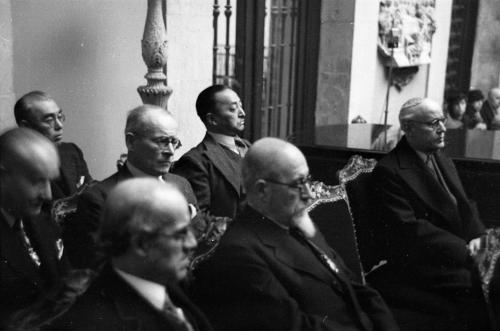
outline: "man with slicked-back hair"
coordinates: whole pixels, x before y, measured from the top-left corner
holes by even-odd
[[[31,91],[20,98],[16,103],[14,107],[14,113],[16,121],[19,127],[26,127],[37,131],[45,136],[56,145],[60,159],[60,176],[51,182],[51,189],[54,200],[73,195],[85,184],[91,183],[92,178],[81,150],[75,143],[62,141],[65,116],[62,110],[50,95],[41,91]]]

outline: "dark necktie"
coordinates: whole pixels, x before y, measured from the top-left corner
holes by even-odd
[[[23,245],[26,249],[30,257],[33,262],[38,267],[40,267],[41,263],[40,259],[38,255],[34,249],[28,236],[25,230],[24,224],[22,220],[18,219],[14,225],[14,229],[21,240],[21,241]]]
[[[193,328],[186,318],[181,308],[175,306],[171,301],[167,293],[162,312],[167,319],[168,320],[177,326],[181,329],[185,331],[193,331]]]
[[[300,229],[296,228],[291,228],[290,231],[291,235],[308,245],[316,256],[326,268],[336,275],[340,271],[335,263],[324,251],[308,238],[306,237]]]
[[[438,181],[448,194],[456,206],[457,203],[456,198],[450,190],[441,172],[433,154],[429,154],[427,157],[426,162],[425,162],[427,167],[431,170],[431,172],[436,180]]]

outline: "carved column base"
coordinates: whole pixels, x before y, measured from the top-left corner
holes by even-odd
[[[151,86],[138,86],[137,90],[144,104],[150,104],[159,106],[165,109],[167,109],[168,102],[169,98],[172,93],[172,89],[169,87],[164,85],[158,86]]]

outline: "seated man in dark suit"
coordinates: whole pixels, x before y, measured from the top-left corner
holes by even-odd
[[[122,181],[110,192],[103,211],[103,217],[98,234],[98,240],[101,248],[106,256],[106,263],[88,289],[62,317],[52,323],[48,330],[141,330],[145,331],[164,330],[185,331],[212,330],[206,319],[183,293],[178,284],[187,274],[191,255],[197,243],[190,228],[191,215],[186,199],[175,185],[158,181],[151,178],[136,178]]]
[[[31,128],[39,132],[55,143],[59,152],[60,162],[60,176],[51,183],[53,199],[56,200],[73,195],[83,184],[88,183],[92,180],[82,152],[78,146],[74,143],[62,142],[63,124],[65,117],[61,109],[49,95],[40,91],[32,91],[21,97],[16,103],[14,107],[15,118],[18,126]]]
[[[64,237],[68,250],[68,255],[73,266],[78,267],[94,267],[96,263],[94,235],[98,228],[103,205],[107,195],[112,188],[121,181],[134,177],[152,177],[164,182],[172,183],[178,187],[195,210],[196,199],[188,181],[180,176],[168,173],[174,157],[175,150],[181,145],[177,136],[178,126],[172,115],[166,110],[160,107],[151,105],[143,105],[131,110],[127,118],[125,133],[125,139],[128,151],[126,164],[119,169],[116,173],[89,188],[79,197],[76,214],[66,225]]]
[[[28,305],[50,288],[57,285],[68,268],[66,261],[63,257],[63,247],[57,227],[41,210],[43,203],[51,200],[50,182],[59,175],[59,159],[56,148],[50,141],[40,134],[32,130],[24,128],[18,128],[6,132],[0,136],[0,295],[0,329],[3,329],[2,324],[7,322],[9,316],[16,311]]]
[[[351,275],[340,258],[326,243],[323,237],[311,220],[306,209],[312,197],[308,180],[309,169],[303,153],[291,144],[275,138],[264,138],[254,143],[243,160],[242,170],[248,205],[230,226],[212,257],[195,268],[195,280],[193,294],[211,320],[216,330],[287,330],[399,330],[385,303],[376,291],[351,279]]]
[[[373,173],[375,207],[378,215],[378,223],[373,227],[377,232],[378,246],[387,264],[371,274],[368,281],[379,290],[392,309],[403,330],[481,330],[488,327],[484,304],[480,291],[476,293],[473,284],[474,269],[470,253],[478,250],[480,246],[480,236],[485,232],[475,209],[468,199],[452,161],[441,152],[445,144],[445,119],[440,105],[431,99],[415,98],[408,101],[402,106],[399,116],[401,127],[405,134],[398,144],[389,154],[379,161]]]
[[[249,142],[238,137],[243,132],[245,121],[245,114],[239,96],[229,87],[222,85],[213,85],[202,91],[197,98],[196,107],[198,115],[206,127],[207,133],[202,142],[184,155],[174,165],[173,172],[186,178],[191,184],[197,198],[199,208],[215,216],[234,217],[242,197],[241,168],[241,160],[249,146]]]

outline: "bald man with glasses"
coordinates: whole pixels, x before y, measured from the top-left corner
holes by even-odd
[[[74,143],[62,141],[65,116],[62,110],[50,95],[41,91],[32,91],[21,97],[16,103],[14,107],[14,113],[16,121],[19,127],[26,127],[37,131],[45,136],[56,145],[60,159],[60,176],[51,182],[52,195],[54,200],[60,199],[75,194],[84,184],[89,183],[92,179],[82,152],[80,148]]]
[[[66,225],[64,236],[67,243],[69,258],[73,265],[79,267],[94,267],[100,262],[96,252],[94,235],[98,228],[104,202],[110,190],[120,182],[135,177],[151,177],[163,182],[167,182],[173,184],[183,193],[191,207],[193,214],[195,213],[197,202],[191,186],[187,180],[177,175],[169,173],[175,151],[182,145],[177,135],[178,125],[171,113],[160,107],[152,105],[142,105],[130,111],[127,118],[125,132],[125,140],[127,148],[127,161],[116,173],[87,189],[79,198],[76,214]]]
[[[247,193],[247,205],[228,229],[213,255],[195,269],[195,286],[193,294],[212,322],[216,330],[262,331],[291,330],[399,330],[389,310],[378,293],[369,287],[355,281],[341,259],[329,246],[310,218],[307,210],[312,198],[308,165],[304,156],[294,145],[276,138],[263,138],[252,145],[244,158],[242,167],[243,183]]]
[[[369,275],[368,282],[378,289],[393,311],[403,330],[487,330],[487,318],[481,294],[473,283],[475,268],[470,255],[480,248],[480,236],[485,232],[474,205],[469,201],[453,163],[442,151],[445,145],[445,119],[440,105],[431,99],[415,98],[406,102],[402,107],[399,114],[400,125],[405,134],[394,149],[379,161],[373,173],[374,187],[374,208],[378,217],[374,226],[380,259],[387,260],[387,264]]]

